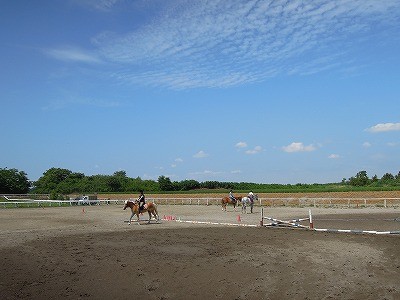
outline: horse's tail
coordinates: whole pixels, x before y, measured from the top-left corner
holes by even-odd
[[[151,203],[154,209],[154,212],[157,217],[157,221],[159,219],[158,210],[157,209],[157,205],[156,204],[152,202],[153,203]]]

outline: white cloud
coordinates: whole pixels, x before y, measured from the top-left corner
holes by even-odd
[[[181,158],[176,158],[175,161],[176,162],[182,163],[183,161],[183,159]]]
[[[171,167],[174,168],[178,165],[175,164],[171,164]]]
[[[100,63],[101,61],[97,56],[84,50],[73,47],[66,47],[64,48],[52,49],[48,49],[44,50],[45,53],[50,56],[58,60],[67,61],[71,61],[87,63]]]
[[[111,9],[121,0],[71,0],[77,3],[79,5],[93,9],[105,12],[113,10]]]
[[[365,148],[368,148],[372,146],[372,144],[368,142],[365,142],[361,145]]]
[[[204,158],[210,156],[202,150],[192,156],[195,158]]]
[[[233,174],[237,174],[241,173],[241,170],[234,170],[229,173]]]
[[[366,129],[366,131],[374,133],[380,132],[395,131],[400,131],[400,123],[381,123],[379,124],[378,124]]]
[[[255,148],[251,150],[247,150],[246,153],[247,154],[256,154],[261,152],[262,151],[262,147],[260,146],[256,146]]]
[[[113,77],[129,83],[180,89],[199,87],[224,87],[262,81],[268,78],[283,74],[314,74],[328,69],[347,70],[352,68],[356,62],[352,59],[346,59],[351,53],[353,44],[357,44],[357,33],[362,33],[358,39],[373,39],[377,33],[371,30],[371,24],[389,24],[388,30],[397,30],[400,2],[395,0],[380,1],[368,0],[334,1],[324,0],[304,4],[304,0],[295,0],[287,2],[270,0],[262,1],[252,1],[233,0],[229,1],[203,1],[176,2],[159,6],[166,11],[158,11],[154,18],[142,26],[123,33],[111,32],[101,33],[94,39],[99,52],[105,60],[120,66],[120,71],[114,73]],[[105,0],[100,3],[100,7],[107,8],[116,5],[114,0]]]
[[[332,154],[327,157],[330,159],[336,159],[340,158],[340,155],[336,154]]]
[[[42,107],[42,110],[58,110],[63,109],[67,107],[74,106],[90,106],[102,108],[109,108],[118,107],[121,105],[119,102],[112,99],[102,100],[104,99],[97,99],[77,97],[71,96],[65,97],[67,98],[53,100],[45,106]]]
[[[243,148],[247,147],[247,143],[245,142],[239,142],[234,146],[237,148]]]
[[[399,145],[399,142],[388,142],[387,145],[391,147],[395,147],[395,146]]]
[[[192,172],[188,174],[192,175],[196,175],[205,176],[203,175],[209,176],[207,175],[213,176],[218,175],[224,173],[222,172],[207,170],[203,170],[205,171]]]
[[[307,146],[303,145],[303,143],[299,142],[294,142],[290,144],[290,145],[282,147],[283,151],[290,153],[297,152],[308,152],[316,150],[315,146],[311,144]]]

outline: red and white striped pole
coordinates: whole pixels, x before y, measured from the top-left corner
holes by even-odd
[[[310,229],[314,229],[314,227],[312,217],[311,209],[309,209],[309,217]]]

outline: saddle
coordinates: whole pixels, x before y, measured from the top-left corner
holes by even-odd
[[[138,207],[139,213],[143,211],[144,210],[146,210],[148,206],[146,202],[141,208],[140,204]]]

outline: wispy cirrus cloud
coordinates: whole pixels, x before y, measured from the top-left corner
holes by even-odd
[[[380,1],[370,0],[347,0],[339,1],[323,0],[306,3],[300,0],[289,1],[242,1],[238,0],[228,1],[171,1],[168,7],[149,23],[127,33],[103,32],[93,39],[98,47],[99,54],[106,60],[120,65],[120,69],[112,74],[114,78],[130,83],[181,89],[200,87],[226,87],[261,81],[280,74],[313,74],[329,69],[351,69],[354,60],[347,58],[356,40],[372,39],[373,34],[370,28],[380,25],[393,29],[398,22],[397,14],[400,8],[400,3],[395,0]]]
[[[67,107],[74,106],[89,106],[103,108],[113,108],[118,107],[122,104],[120,102],[113,99],[107,99],[109,100],[91,98],[77,97],[70,96],[60,99],[56,99],[41,108],[45,111],[50,111],[63,109]]]
[[[384,132],[393,131],[400,131],[400,123],[381,123],[379,124],[378,124],[366,129],[366,131],[374,133]]]
[[[72,0],[75,2],[80,5],[88,7],[99,11],[103,11],[105,12],[110,11],[118,2],[122,2],[119,0]]]
[[[66,46],[68,47],[63,47],[43,50],[44,53],[58,60],[78,62],[89,63],[100,63],[101,61],[94,53],[74,47]]]

